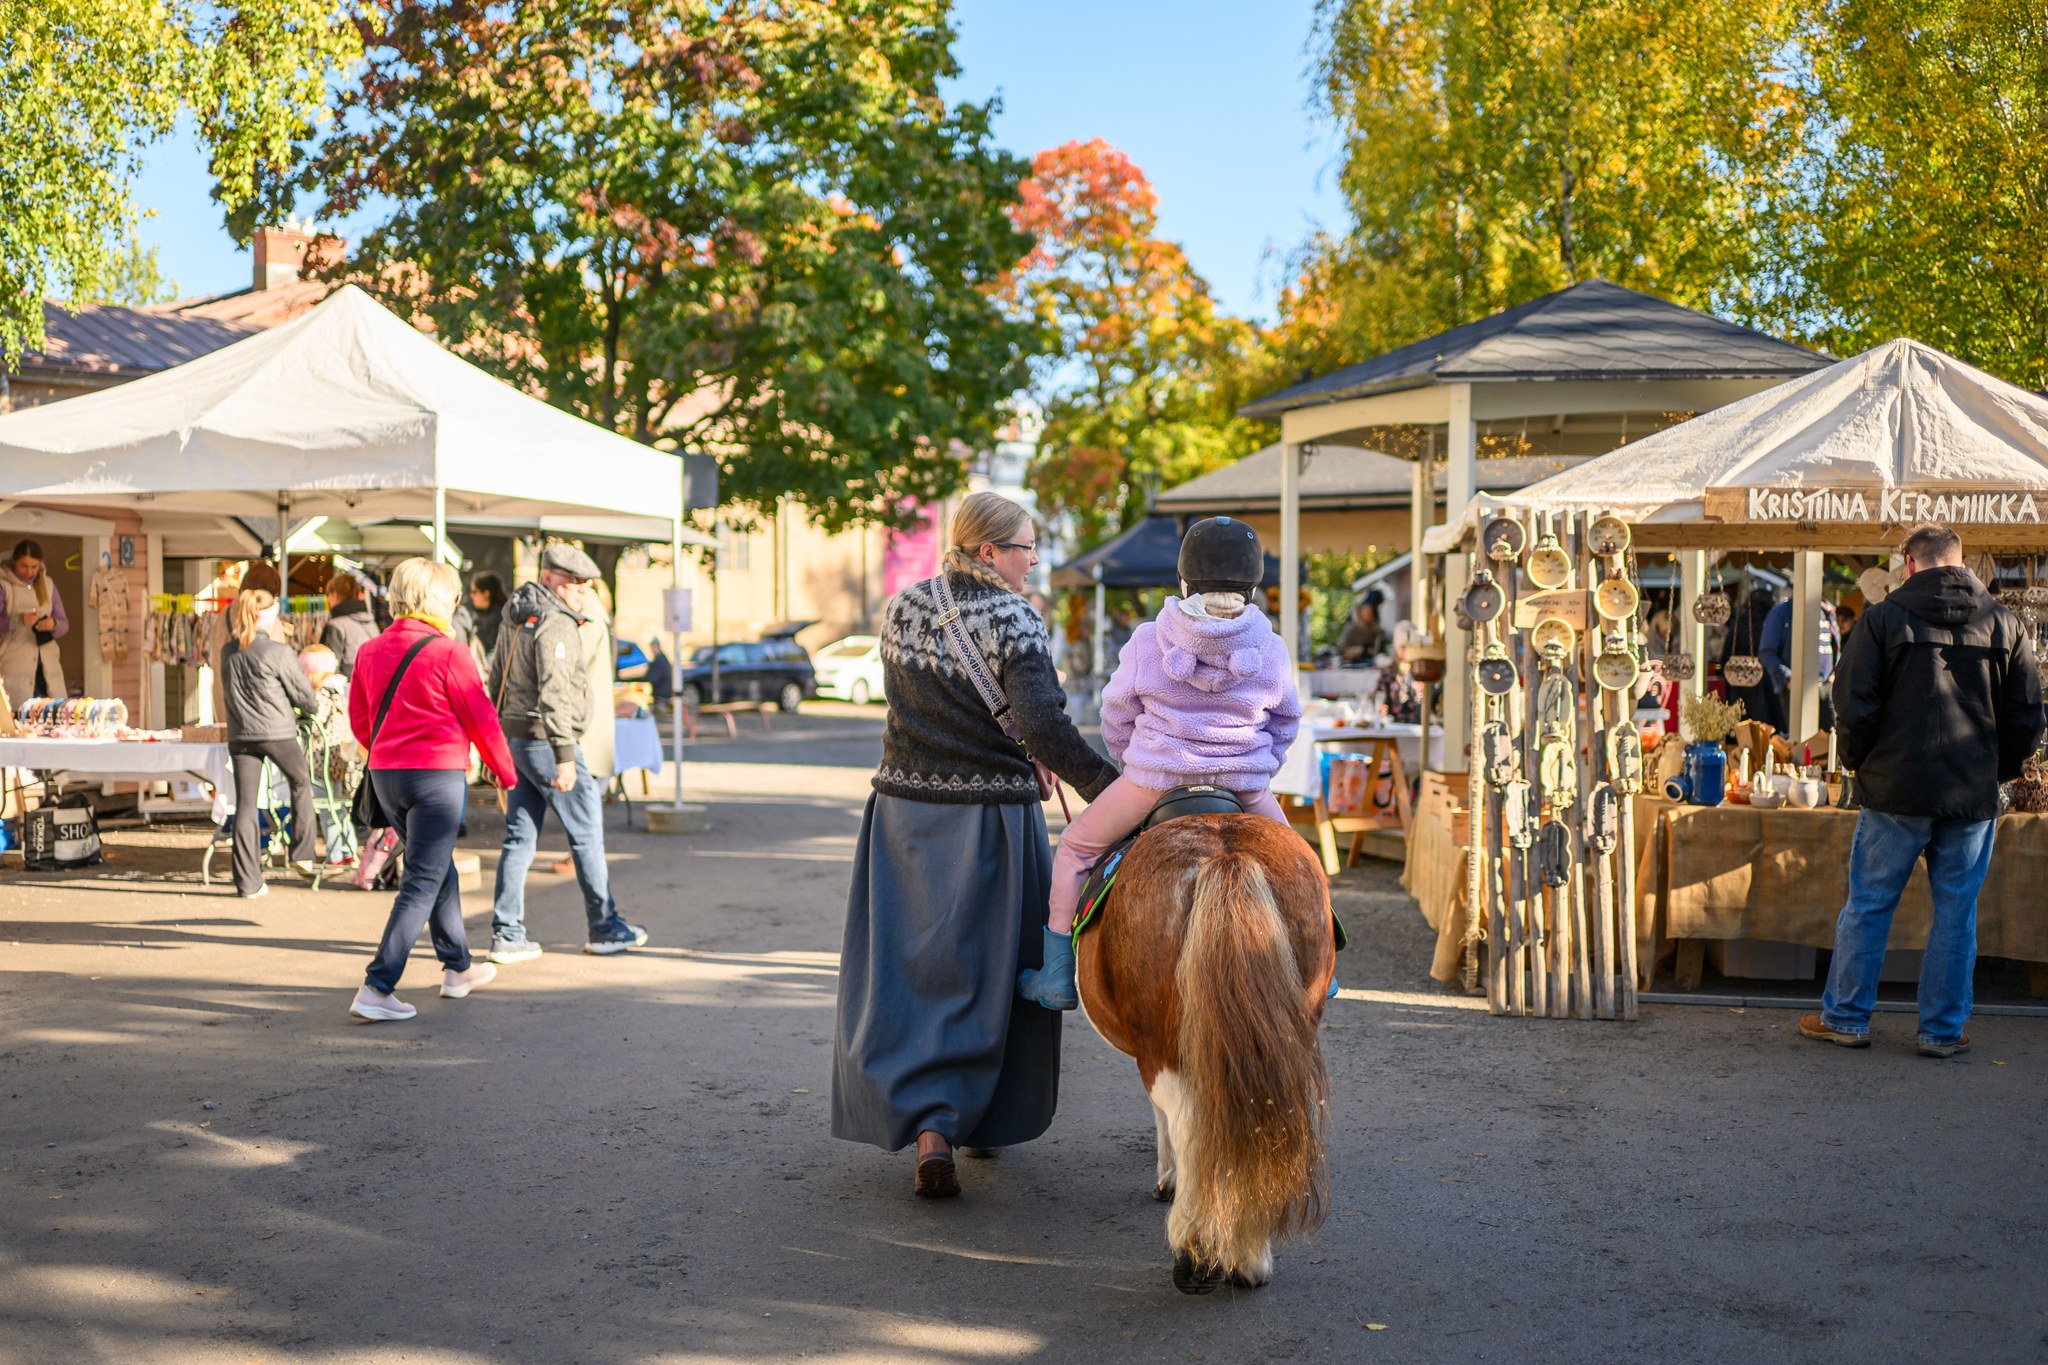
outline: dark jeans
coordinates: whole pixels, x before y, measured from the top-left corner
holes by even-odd
[[[579,746],[575,760],[577,783],[566,793],[554,789],[555,762],[549,742],[507,737],[519,780],[507,797],[505,838],[496,874],[493,934],[495,941],[518,942],[526,939],[524,895],[526,875],[535,855],[540,827],[546,812],[553,810],[567,835],[590,932],[594,933],[615,917],[615,905],[610,893],[604,847],[601,788],[585,766]]]
[[[366,985],[385,994],[394,990],[423,924],[429,927],[437,956],[447,970],[464,971],[472,964],[461,914],[459,880],[452,860],[465,802],[465,773],[459,770],[427,769],[372,770],[375,793],[404,844],[403,876],[377,954],[366,974]]]
[[[263,884],[260,814],[269,797],[261,778],[263,761],[268,758],[287,779],[291,803],[291,860],[297,863],[315,858],[317,823],[309,768],[305,752],[294,738],[271,740],[241,740],[228,743],[235,787],[232,854],[233,879],[238,893],[252,894]]]

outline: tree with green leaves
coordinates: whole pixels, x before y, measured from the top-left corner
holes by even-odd
[[[331,213],[383,212],[349,263],[355,278],[421,317],[464,355],[561,407],[653,445],[716,453],[726,497],[765,508],[785,494],[805,503],[825,526],[888,520],[958,489],[966,473],[958,448],[988,445],[1024,374],[1031,329],[1005,316],[993,295],[1001,274],[1028,246],[1006,217],[1024,167],[989,144],[990,106],[949,103],[939,84],[956,73],[947,0],[658,0],[624,7],[605,0],[374,0],[361,78],[307,166]]]
[[[188,115],[210,152],[218,197],[232,207],[248,200],[264,167],[289,161],[293,140],[326,106],[327,80],[360,52],[356,28],[342,23],[336,0],[0,0],[0,214],[0,365],[43,343],[43,299],[86,300],[109,295],[129,258],[136,215],[130,188],[145,145]]]
[[[2048,19],[2039,6],[1987,0],[1815,0],[1805,37],[1807,94],[1821,121],[1806,205],[1786,243],[1788,288],[1784,321],[1836,354],[1852,354],[1900,335],[1913,336],[2031,389],[2048,387],[2048,60]]]
[[[1157,236],[1157,193],[1125,154],[1099,138],[1039,152],[1012,217],[1035,243],[1009,276],[1004,295],[1046,338],[1037,376],[1044,422],[1030,481],[1046,511],[1068,515],[1084,542],[1132,524],[1145,511],[1146,485],[1171,486],[1244,454],[1258,444],[1256,428],[1233,415],[1244,394],[1230,385],[1259,341],[1255,327],[1222,311],[1179,247]]]
[[[1804,143],[1799,92],[1779,66],[1797,28],[1796,0],[1742,0],[1705,6],[1634,0],[1323,0],[1316,63],[1323,101],[1345,139],[1338,181],[1356,224],[1348,237],[1313,243],[1291,302],[1307,308],[1279,331],[1277,363],[1324,367],[1332,352],[1355,361],[1596,275],[1696,306],[1744,312],[1766,267],[1775,221]]]

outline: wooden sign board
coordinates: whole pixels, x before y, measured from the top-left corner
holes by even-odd
[[[1584,631],[1594,616],[1589,604],[1590,594],[1583,590],[1557,590],[1519,598],[1516,603],[1513,625],[1519,629],[1528,629],[1547,617],[1561,619],[1571,624],[1575,630]]]
[[[1723,488],[1706,490],[1704,506],[1707,517],[1730,522],[1899,526],[1928,522],[1950,525],[1991,526],[2041,526],[2043,506],[2048,503],[2048,491],[1976,488],[1934,492],[1892,488],[1821,488]]]

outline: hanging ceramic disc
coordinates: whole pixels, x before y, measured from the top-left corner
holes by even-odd
[[[1481,534],[1481,541],[1487,557],[1497,562],[1518,560],[1527,544],[1527,531],[1521,521],[1513,517],[1497,516],[1487,523]]]
[[[1587,528],[1586,537],[1587,548],[1594,554],[1604,556],[1620,554],[1628,549],[1631,543],[1631,534],[1628,526],[1619,518],[1609,514],[1594,518]]]
[[[1626,577],[1609,577],[1600,583],[1594,592],[1595,608],[1601,617],[1614,621],[1627,620],[1635,615],[1640,599],[1637,590]]]
[[[1596,680],[1602,688],[1614,691],[1622,691],[1633,687],[1640,673],[1639,661],[1634,653],[1616,636],[1594,661],[1593,672]]]
[[[1540,653],[1553,644],[1558,645],[1564,654],[1569,654],[1576,643],[1576,631],[1570,622],[1558,617],[1547,617],[1538,621],[1531,631],[1531,643]]]
[[[1504,594],[1490,572],[1481,567],[1474,575],[1462,599],[1465,614],[1474,622],[1483,623],[1490,622],[1498,617],[1504,605]]]
[[[1491,696],[1502,696],[1513,690],[1519,680],[1514,664],[1507,656],[1504,646],[1496,642],[1489,645],[1485,655],[1477,666],[1478,684],[1481,690]]]
[[[1571,559],[1552,536],[1544,538],[1530,554],[1526,568],[1530,580],[1540,589],[1552,590],[1564,587],[1570,582],[1572,575]]]

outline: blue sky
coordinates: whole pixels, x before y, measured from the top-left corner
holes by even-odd
[[[1315,0],[1269,0],[1260,6],[1204,0],[1137,4],[1122,0],[963,0],[956,11],[962,74],[953,93],[977,100],[1000,93],[999,140],[1022,156],[1069,140],[1105,137],[1131,155],[1159,190],[1162,234],[1181,243],[1227,309],[1270,319],[1281,275],[1281,258],[1317,225],[1341,226],[1344,216],[1331,171],[1333,148],[1308,110],[1307,51]],[[251,264],[223,230],[201,156],[189,137],[179,136],[151,148],[136,191],[139,204],[155,213],[140,226],[144,243],[160,246],[163,268],[188,295],[246,287]]]

